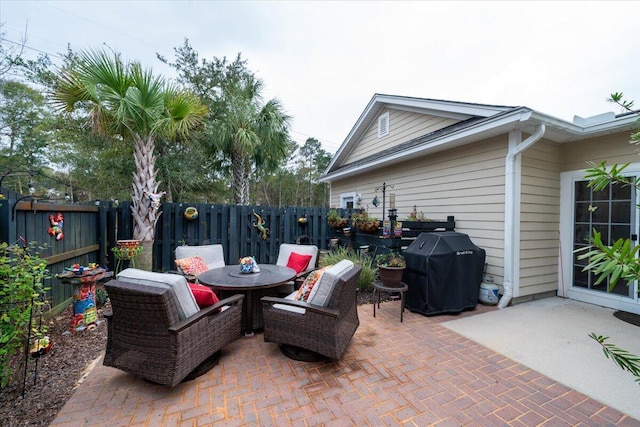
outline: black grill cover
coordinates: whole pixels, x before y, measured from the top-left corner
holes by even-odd
[[[403,280],[408,286],[408,291],[406,297],[406,307],[412,311],[428,315],[443,313],[456,313],[467,309],[471,309],[477,306],[484,267],[486,254],[484,250],[473,244],[468,235],[461,233],[448,231],[442,232],[421,233],[403,252],[407,265],[403,275]]]

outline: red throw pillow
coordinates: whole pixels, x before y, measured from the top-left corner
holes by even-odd
[[[193,294],[198,305],[201,309],[215,304],[215,303],[219,302],[219,299],[212,289],[200,284],[189,283],[189,286]]]
[[[294,252],[291,252],[287,263],[287,267],[294,269],[298,273],[304,271],[307,267],[313,255],[305,255]]]

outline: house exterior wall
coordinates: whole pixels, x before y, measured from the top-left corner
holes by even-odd
[[[373,120],[362,139],[346,159],[345,163],[350,163],[369,156],[378,152],[396,145],[456,123],[458,120],[439,117],[392,109],[384,109],[379,115],[389,112],[389,134],[382,138],[378,138],[378,120]]]
[[[371,202],[376,195],[382,203],[382,183],[388,184],[385,209],[389,208],[389,195],[394,194],[399,221],[406,219],[414,207],[428,218],[443,220],[449,215],[455,215],[457,231],[468,234],[474,243],[487,251],[487,274],[494,276],[495,283],[501,285],[504,279],[505,159],[508,147],[508,134],[435,154],[420,157],[387,167],[377,167],[369,172],[331,182],[331,206],[340,206],[340,194],[355,193],[361,196],[360,207],[366,208],[371,216],[383,218],[382,204],[375,208]],[[567,171],[580,171],[590,167],[586,161],[598,163],[606,160],[608,164],[638,162],[638,148],[629,143],[629,131],[616,134],[568,143],[557,143],[543,138],[521,154],[520,201],[518,280],[514,303],[557,292],[559,288],[560,212],[574,206],[561,206],[561,173]],[[376,121],[360,145],[379,150],[389,147],[378,145]],[[392,115],[390,123],[394,145],[420,135],[405,133],[403,141],[393,128],[394,119]],[[351,162],[373,153],[362,150],[352,152]],[[414,114],[396,111],[395,124],[401,116],[408,121]]]
[[[543,139],[522,153],[521,163],[520,220],[519,287],[517,297],[525,299],[530,296],[543,293],[554,292],[558,289],[558,269],[560,198],[561,145]]]
[[[630,143],[630,132],[624,132],[582,141],[563,144],[561,152],[562,156],[562,171],[583,170],[589,168],[588,161],[599,163],[606,160],[608,165],[617,164],[621,165],[630,162],[635,162],[639,160],[638,153],[638,147]]]
[[[388,209],[390,195],[394,193],[399,222],[406,219],[415,206],[418,213],[423,212],[426,218],[444,220],[449,215],[455,215],[456,230],[469,235],[473,242],[487,252],[487,273],[493,275],[497,284],[502,284],[504,247],[504,187],[505,159],[508,141],[506,135],[447,151],[417,158],[387,167],[376,167],[373,171],[331,182],[331,206],[339,207],[341,194],[354,192],[361,195],[361,207],[366,208],[371,216],[382,218],[382,190],[374,191],[384,183],[394,186],[386,190],[386,209]],[[376,195],[381,202],[377,209],[371,202]]]

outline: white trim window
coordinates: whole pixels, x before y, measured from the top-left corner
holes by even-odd
[[[390,130],[389,129],[390,125],[389,120],[389,112],[387,112],[378,117],[378,138],[381,138],[388,135]]]
[[[353,209],[355,206],[357,196],[356,192],[351,192],[349,193],[341,193],[340,196],[340,208],[347,209]]]

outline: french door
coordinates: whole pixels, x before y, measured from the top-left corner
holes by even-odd
[[[608,279],[596,285],[598,277],[592,271],[584,270],[589,261],[577,259],[582,252],[575,252],[589,247],[593,229],[601,233],[603,243],[610,246],[618,239],[631,239],[633,244],[637,244],[638,234],[637,190],[631,185],[611,184],[601,191],[596,191],[589,187],[583,173],[574,175],[571,180],[563,179],[565,200],[561,201],[566,218],[567,212],[571,212],[571,239],[564,238],[562,243],[570,248],[571,253],[565,252],[562,258],[571,261],[571,265],[563,266],[563,285],[569,285],[568,297],[594,303],[613,308],[635,312],[640,311],[638,304],[637,282],[630,283],[620,280],[612,287]],[[567,192],[571,193],[570,211],[567,196]],[[632,174],[627,177],[635,181],[636,175]],[[561,227],[570,225],[561,220]],[[564,237],[569,235],[565,227]]]

